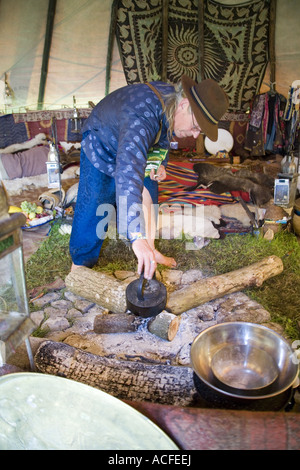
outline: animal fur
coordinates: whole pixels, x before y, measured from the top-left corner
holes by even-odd
[[[2,153],[6,154],[18,152],[22,150],[26,150],[34,147],[38,145],[45,144],[47,143],[46,139],[46,135],[43,133],[41,133],[36,135],[33,139],[26,141],[27,142],[13,144],[3,149],[0,149],[0,153]]]
[[[221,194],[230,191],[244,191],[249,193],[252,202],[260,206],[265,204],[272,198],[273,194],[274,179],[267,175],[259,173],[254,173],[248,170],[244,169],[239,170],[234,173],[230,169],[226,169],[214,166],[210,164],[202,163],[198,163],[193,166],[194,171],[198,174],[198,180],[195,186],[185,188],[188,190],[194,190],[202,185],[209,188],[209,190],[217,194]]]
[[[236,219],[241,222],[243,226],[247,227],[251,225],[251,223],[250,219],[242,205],[239,203],[237,204],[225,204],[220,207],[221,213],[222,216]],[[260,209],[259,207],[258,212],[258,216],[259,220],[263,220],[264,218],[265,213],[265,209]],[[255,212],[256,208],[250,205],[248,205],[249,210],[255,215]]]
[[[183,234],[189,238],[199,237],[204,238],[219,238],[220,236],[218,231],[215,225],[219,225],[221,216],[220,208],[216,206],[205,206],[201,205],[194,208],[190,211],[184,210],[184,209],[173,212],[163,212],[159,214],[158,223],[158,233],[160,238],[165,239],[181,239]]]
[[[48,178],[47,173],[40,175],[20,178],[16,178],[11,180],[5,180],[5,187],[9,196],[13,196],[22,194],[22,192],[26,190],[30,190],[36,188],[41,188],[48,187]],[[77,167],[73,166],[62,172],[61,177],[62,181],[66,179],[76,178],[75,172]]]

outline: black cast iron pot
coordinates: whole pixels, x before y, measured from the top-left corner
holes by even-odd
[[[231,397],[226,395],[220,391],[213,389],[200,379],[194,371],[193,378],[196,390],[198,394],[195,398],[195,406],[208,408],[225,409],[251,411],[288,411],[292,410],[295,403],[294,396],[296,388],[290,387],[277,395],[266,398],[254,397],[250,400],[242,397]]]
[[[137,315],[144,317],[152,317],[157,315],[165,308],[167,300],[167,293],[165,285],[153,278],[147,281],[141,273],[140,278],[130,283],[126,289],[126,298],[128,310]]]

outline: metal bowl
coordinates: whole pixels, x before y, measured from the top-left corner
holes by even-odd
[[[215,353],[212,358],[211,365],[212,372],[214,376],[219,383],[221,387],[226,387],[227,390],[236,393],[247,393],[255,395],[259,395],[265,393],[278,376],[278,368],[270,354],[263,350],[249,345],[239,345],[228,345],[223,347]]]
[[[298,365],[293,359],[294,353],[287,341],[274,331],[264,326],[245,322],[229,322],[216,325],[203,330],[193,341],[191,349],[191,361],[193,369],[197,376],[207,385],[218,392],[233,397],[247,399],[272,397],[292,387],[297,378],[299,370]]]

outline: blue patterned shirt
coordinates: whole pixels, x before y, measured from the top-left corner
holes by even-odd
[[[136,215],[136,210],[142,203],[142,193],[144,185],[144,177],[148,150],[153,146],[162,122],[161,134],[157,146],[166,149],[170,148],[167,134],[168,126],[159,98],[146,84],[135,84],[123,87],[111,93],[98,103],[84,125],[83,131],[85,134],[81,144],[83,150],[90,161],[98,170],[115,179],[117,208],[119,208],[120,197],[126,197],[128,210],[127,226]],[[154,87],[163,95],[174,91],[173,86],[160,82],[151,82]],[[141,232],[145,231],[145,227],[141,225]]]

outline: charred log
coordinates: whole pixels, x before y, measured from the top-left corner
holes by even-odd
[[[197,393],[193,379],[193,372],[191,368],[183,366],[178,366],[145,364],[141,362],[125,361],[106,358],[82,351],[66,344],[47,341],[41,344],[35,355],[35,365],[40,372],[68,378],[97,388],[118,398],[136,401],[143,401],[158,402],[162,404],[172,404],[182,406],[188,406],[194,403]]]

